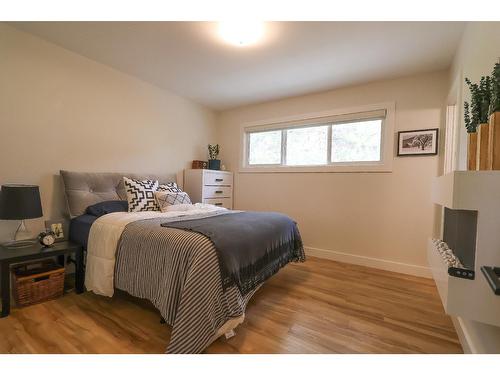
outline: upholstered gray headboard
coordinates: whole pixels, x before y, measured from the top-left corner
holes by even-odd
[[[152,179],[157,180],[161,183],[171,182],[176,180],[175,175],[160,175],[148,174],[126,173],[96,173],[76,172],[61,170],[60,173],[64,187],[68,210],[71,218],[84,214],[87,207],[96,203],[109,200],[127,200],[123,179],[124,176],[136,179]]]

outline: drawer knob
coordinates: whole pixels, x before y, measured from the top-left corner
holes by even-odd
[[[223,180],[222,178],[216,178],[215,181],[220,182],[224,181]]]
[[[222,206],[222,203],[215,203],[214,205],[218,206]]]
[[[218,194],[224,193],[222,192],[224,191],[219,190],[214,192]]]

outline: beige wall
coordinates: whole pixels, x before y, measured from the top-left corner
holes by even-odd
[[[450,85],[450,98],[456,98],[455,102],[458,107],[458,117],[457,126],[459,135],[456,139],[458,150],[456,163],[459,169],[465,170],[467,157],[467,135],[465,129],[463,117],[463,100],[470,101],[470,93],[464,82],[465,76],[474,81],[479,81],[482,76],[490,75],[494,64],[500,60],[500,22],[468,22],[450,72],[450,81],[454,84]],[[500,353],[500,327],[493,326],[464,319],[455,320],[458,325],[459,336],[463,341],[466,337],[466,348],[474,353]]]
[[[450,87],[450,97],[455,98],[458,109],[458,136],[456,139],[458,149],[456,165],[462,170],[466,170],[467,150],[467,134],[465,128],[463,117],[463,100],[470,101],[470,92],[464,81],[465,77],[469,78],[474,82],[479,82],[481,76],[490,75],[495,63],[500,61],[500,22],[469,22],[466,27],[452,66],[450,70],[450,81],[456,83]]]
[[[57,175],[60,169],[87,171],[120,171],[162,173],[174,173],[188,166],[191,160],[205,157],[206,143],[215,141],[214,116],[212,112],[196,104],[120,72],[0,23],[0,183],[27,183],[40,185],[45,219],[60,217],[64,209],[64,202]],[[0,241],[7,239],[12,235],[17,222],[0,221]],[[42,228],[43,220],[31,220],[27,223],[36,231]]]
[[[434,232],[435,208],[430,199],[431,181],[439,172],[440,158],[433,156],[419,157],[395,158],[392,173],[235,173],[235,205],[237,209],[260,210],[273,210],[287,213],[297,220],[306,246],[354,255],[404,263],[412,266],[427,267],[426,254],[426,241]],[[240,125],[249,122],[312,112],[353,107],[391,101],[396,102],[395,131],[427,128],[442,127],[445,100],[448,90],[448,71],[374,83],[321,93],[260,104],[223,112],[217,117],[218,139],[221,146],[221,157],[230,170],[237,170],[239,154],[241,150]],[[415,272],[426,271],[416,267]]]

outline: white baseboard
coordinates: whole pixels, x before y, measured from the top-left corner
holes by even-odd
[[[308,255],[320,258],[370,267],[390,271],[428,278],[432,278],[431,270],[427,267],[403,263],[382,259],[363,256],[330,250],[320,249],[305,246],[306,255]]]
[[[463,350],[465,354],[477,354],[476,350],[472,344],[468,333],[463,324],[462,318],[458,317],[451,316],[451,319],[460,342]]]
[[[463,349],[465,354],[500,354],[500,326],[494,326],[462,318],[463,317],[451,317]]]

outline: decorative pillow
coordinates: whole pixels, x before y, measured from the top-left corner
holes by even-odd
[[[100,217],[106,214],[116,212],[128,212],[128,202],[123,200],[112,200],[100,202],[90,206],[86,208],[86,213],[98,217]]]
[[[169,211],[169,206],[191,204],[191,201],[187,193],[183,192],[178,193],[166,192],[156,192],[155,195],[156,199],[161,211],[165,212]]]
[[[158,181],[148,180],[137,180],[124,177],[124,182],[128,203],[128,212],[155,211],[159,211],[158,203],[157,205],[154,194],[158,187]]]
[[[179,193],[183,192],[178,186],[175,182],[171,182],[164,184],[160,184],[157,189],[157,191],[162,191],[175,193]]]

